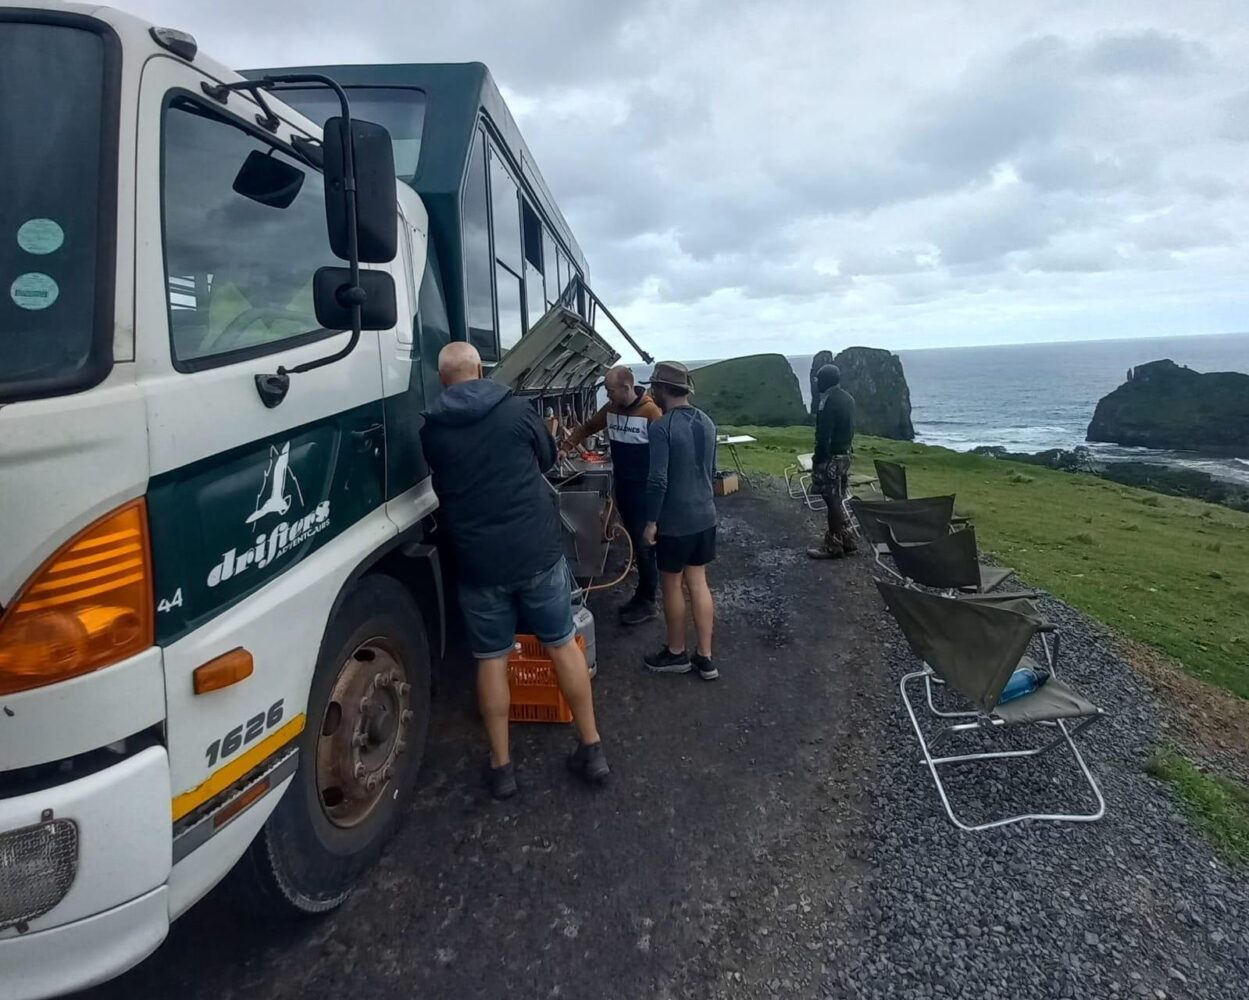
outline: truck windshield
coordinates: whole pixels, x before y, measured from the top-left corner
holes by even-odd
[[[390,87],[345,87],[351,106],[352,117],[384,126],[392,137],[397,178],[407,183],[412,181],[417,172],[425,112],[425,93],[417,89]],[[324,88],[280,88],[275,93],[278,98],[319,126],[328,119],[341,114],[339,99],[331,90]]]
[[[102,162],[106,129],[114,126],[106,106],[114,37],[60,23],[32,23],[0,19],[0,173],[5,189],[0,210],[0,402],[51,395],[88,387],[108,373],[112,350],[111,295],[97,272],[112,255],[103,251],[105,234],[101,213],[102,192],[112,185],[114,164]]]

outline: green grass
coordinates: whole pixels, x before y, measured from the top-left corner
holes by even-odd
[[[1083,474],[1073,474],[910,443],[865,437],[857,438],[855,471],[871,474],[873,457],[904,462],[912,496],[956,493],[958,510],[974,518],[979,546],[1017,569],[1028,582],[1051,592],[1129,637],[1162,651],[1194,675],[1249,699],[1249,514],[1190,499],[1168,497]],[[760,443],[738,448],[745,468],[779,475],[798,453],[813,450],[812,428],[733,427],[722,430],[754,435]]]
[[[1198,826],[1220,854],[1229,861],[1244,865],[1249,864],[1249,790],[1225,777],[1203,773],[1187,758],[1172,750],[1164,750],[1157,753],[1149,764],[1149,773],[1171,784],[1179,797],[1183,810]]]

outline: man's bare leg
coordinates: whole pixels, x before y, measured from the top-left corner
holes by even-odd
[[[510,762],[509,733],[510,691],[507,670],[508,657],[498,657],[479,661],[477,679],[479,707],[485,726],[490,747],[491,766],[497,768]]]
[[[546,647],[546,651],[552,662],[560,689],[568,703],[573,714],[574,725],[583,744],[594,744],[600,740],[596,725],[588,666],[581,649],[575,640],[556,647]]]
[[[714,601],[707,580],[705,566],[689,566],[684,569],[684,580],[688,587],[697,640],[696,651],[699,655],[710,658],[712,654],[712,641],[714,621]]]
[[[661,572],[661,586],[663,597],[667,647],[672,653],[682,653],[685,649],[685,616],[686,610],[684,593],[682,588],[683,576],[681,572],[673,573]]]

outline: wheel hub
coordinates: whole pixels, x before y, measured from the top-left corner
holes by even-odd
[[[410,705],[410,686],[402,660],[385,638],[373,638],[361,644],[342,665],[323,716],[317,747],[316,777],[323,810],[334,825],[349,827],[357,825],[373,811],[397,771],[398,759],[406,750],[406,737],[412,717]]]

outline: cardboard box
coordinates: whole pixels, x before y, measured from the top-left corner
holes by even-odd
[[[737,472],[718,472],[713,483],[713,488],[715,496],[726,496],[737,492],[740,488],[739,478]]]

